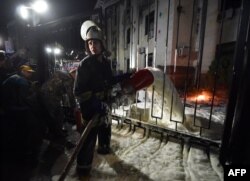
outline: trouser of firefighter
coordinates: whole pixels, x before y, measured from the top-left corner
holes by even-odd
[[[108,147],[110,146],[111,134],[111,124],[104,124],[97,126],[93,127],[89,134],[88,135],[77,157],[77,164],[78,168],[87,169],[91,169],[94,153],[97,138],[98,136],[98,146],[100,147],[104,146]]]

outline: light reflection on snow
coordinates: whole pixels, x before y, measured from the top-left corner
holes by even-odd
[[[137,132],[129,132],[127,127],[120,129],[118,125],[114,124],[112,128],[112,141],[111,146],[114,153],[104,156],[96,154],[95,153],[93,167],[89,181],[102,180],[150,180],[161,181],[184,180],[199,180],[203,177],[203,180],[223,181],[223,170],[218,161],[218,152],[211,153],[209,157],[204,149],[190,147],[185,144],[183,146],[177,142],[163,140],[162,143],[159,139],[152,137],[146,138],[141,136],[141,133]],[[75,164],[71,169],[68,176],[65,180],[68,181],[81,181],[75,173]],[[60,175],[55,174],[52,179],[56,181]]]

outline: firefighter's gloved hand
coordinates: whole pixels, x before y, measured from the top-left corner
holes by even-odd
[[[111,119],[110,114],[104,115],[102,116],[98,114],[97,114],[93,116],[92,121],[93,121],[93,125],[94,127],[98,126],[102,126],[104,125],[108,127],[111,123]]]
[[[105,125],[107,128],[111,123],[112,118],[111,120],[111,114],[107,113],[109,114],[104,115],[106,116],[101,116],[100,119],[100,125]]]
[[[109,116],[110,116],[110,109],[107,103],[104,102],[95,97],[94,99],[93,97],[92,104],[93,108],[95,109],[95,113],[94,114],[99,116],[93,116],[96,117],[94,121],[94,126],[107,125],[107,127],[110,123],[110,119],[111,120]]]
[[[120,83],[115,84],[112,88],[111,93],[111,97],[114,97],[119,96],[120,92],[121,94],[122,89]]]
[[[109,111],[109,106],[107,105],[108,104],[102,101],[96,97],[94,96],[91,101],[91,105],[92,109],[95,113],[102,115],[100,116],[106,115]]]

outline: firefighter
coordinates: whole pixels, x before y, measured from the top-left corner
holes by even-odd
[[[109,92],[107,88],[108,84],[112,79],[112,72],[110,62],[105,56],[106,48],[105,50],[103,35],[101,29],[93,23],[86,31],[82,30],[85,28],[86,22],[82,26],[81,33],[82,37],[85,41],[85,46],[88,56],[81,61],[77,70],[76,78],[74,86],[74,93],[77,98],[80,105],[83,120],[85,125],[92,119],[94,115],[98,115],[97,117],[99,124],[93,127],[83,145],[77,157],[77,171],[81,174],[89,174],[91,168],[94,152],[96,141],[98,136],[98,147],[97,152],[100,154],[106,154],[110,153],[111,125],[108,120],[109,102]]]

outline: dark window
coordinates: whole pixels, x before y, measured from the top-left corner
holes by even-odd
[[[211,72],[215,72],[216,71],[218,75],[217,80],[218,78],[217,82],[218,84],[222,83],[226,84],[225,83],[229,85],[232,79],[233,61],[235,46],[236,43],[234,42],[230,42],[228,43],[224,43],[220,45],[217,45],[216,50],[216,54],[218,58],[218,60],[214,60],[211,64],[209,68]]]
[[[127,63],[126,61],[127,66],[126,64],[127,68],[127,72],[129,72],[130,66],[130,59],[126,59]]]
[[[145,20],[145,35],[147,35],[150,37],[148,38],[153,38],[154,36],[154,11],[153,11],[148,14],[150,15],[146,15]]]
[[[148,67],[152,67],[153,65],[153,53],[149,53],[151,54],[148,54]]]
[[[129,44],[130,42],[130,28],[127,29],[126,38],[126,43]]]
[[[145,56],[144,67],[148,67],[146,66],[151,67],[153,66],[153,53],[149,53],[148,56],[148,63],[147,65],[146,54]]]

